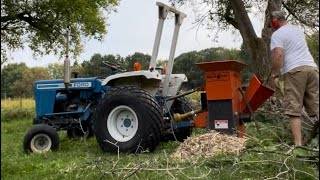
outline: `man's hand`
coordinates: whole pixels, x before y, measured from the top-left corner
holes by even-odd
[[[274,87],[277,89],[275,90],[280,90],[279,79],[279,77],[275,77],[277,78],[274,78]]]
[[[273,77],[273,81],[270,81],[270,84],[271,88],[275,90],[275,91],[279,91],[280,89],[279,81],[279,77],[275,77],[274,79]]]
[[[275,91],[274,94],[276,97],[282,97],[284,96],[284,92],[281,90],[279,77],[275,77],[273,80],[273,90]]]

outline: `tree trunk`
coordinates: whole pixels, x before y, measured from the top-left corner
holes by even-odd
[[[251,57],[255,72],[256,75],[261,79],[266,79],[269,74],[271,68],[270,51],[270,40],[271,32],[268,26],[269,19],[267,17],[262,34],[262,38],[257,37],[247,12],[243,0],[230,0],[230,4],[237,22],[237,28],[242,36],[243,42],[249,53]],[[266,13],[268,13],[276,9],[280,9],[282,0],[268,0],[268,7]]]
[[[269,0],[268,3],[267,7],[265,11],[265,18],[264,27],[262,30],[262,38],[267,47],[267,58],[271,63],[271,55],[270,46],[272,31],[270,27],[269,29],[269,25],[271,20],[271,12],[278,10],[280,10],[282,5],[282,0]]]
[[[22,108],[22,103],[23,97],[21,95],[20,100],[20,108]]]

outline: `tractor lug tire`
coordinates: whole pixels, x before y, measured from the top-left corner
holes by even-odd
[[[23,144],[24,150],[28,153],[30,152],[39,153],[51,150],[53,151],[57,151],[59,149],[60,139],[56,129],[48,125],[44,124],[36,124],[30,129],[28,131],[24,138]]]
[[[186,139],[192,135],[192,133],[193,127],[181,127],[173,130],[173,133],[164,135],[162,140],[165,141],[171,140],[173,141],[177,140],[181,142],[182,142]],[[171,108],[171,112],[172,114],[176,113],[183,114],[192,111],[192,106],[191,104],[186,97],[181,97],[177,99],[176,99],[173,104]],[[183,121],[192,121],[193,117],[192,116],[187,118]],[[174,136],[173,134],[174,132]]]
[[[153,96],[148,92],[139,87],[127,85],[112,88],[104,97],[104,99],[99,103],[93,116],[94,130],[97,141],[101,148],[105,152],[119,152],[139,153],[147,151],[152,152],[160,142],[164,126],[161,108]]]

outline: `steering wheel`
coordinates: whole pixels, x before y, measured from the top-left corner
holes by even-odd
[[[112,71],[117,70],[121,71],[122,72],[128,71],[126,69],[122,67],[118,64],[113,63],[108,61],[102,61],[103,64],[111,68]]]

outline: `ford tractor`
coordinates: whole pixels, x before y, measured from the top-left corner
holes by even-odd
[[[104,64],[112,69],[113,73],[105,78],[96,77],[78,78],[75,72],[71,79],[70,66],[70,61],[68,57],[68,53],[69,35],[67,35],[67,54],[64,64],[64,79],[50,80],[39,80],[34,83],[34,92],[36,107],[36,117],[33,121],[34,126],[28,130],[25,136],[23,144],[25,152],[44,152],[50,150],[55,151],[59,149],[60,143],[58,131],[64,130],[70,138],[80,136],[86,137],[95,136],[98,143],[103,151],[114,152],[138,152],[153,151],[162,140],[177,140],[182,141],[192,134],[192,117],[196,112],[192,111],[191,105],[184,96],[195,91],[183,93],[180,92],[181,83],[187,82],[187,77],[183,74],[172,74],[174,60],[174,56],[180,27],[186,15],[178,10],[157,1],[159,13],[159,19],[150,64],[148,70],[141,70],[139,64],[135,64],[135,71],[128,71],[116,64],[109,62],[104,62]],[[175,27],[168,61],[167,68],[163,69],[156,67],[159,47],[163,26],[168,13],[174,13]]]

